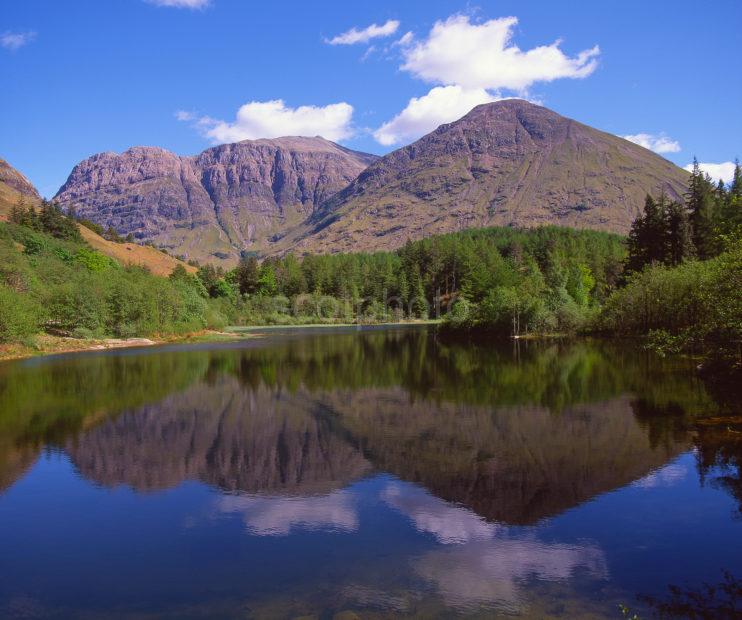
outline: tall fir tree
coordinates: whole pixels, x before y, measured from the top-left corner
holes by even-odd
[[[665,262],[666,256],[666,217],[665,213],[666,205],[666,200],[663,193],[658,202],[649,195],[646,196],[643,214],[636,218],[632,225],[628,241],[628,254],[626,266],[627,273],[638,272],[648,265],[659,262]]]
[[[672,201],[667,207],[665,211],[666,224],[665,231],[666,241],[665,239],[666,258],[665,262],[670,265],[675,266],[692,257],[695,253],[695,248],[693,244],[692,233],[688,213],[684,205],[676,201]]]
[[[718,253],[717,249],[716,234],[714,228],[714,188],[710,180],[700,169],[697,159],[694,158],[690,181],[686,198],[686,203],[689,213],[694,245],[699,258],[706,259],[713,257]]]

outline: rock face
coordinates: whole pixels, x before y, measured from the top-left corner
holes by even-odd
[[[674,199],[684,191],[688,173],[653,152],[618,137],[597,130],[522,100],[506,100],[476,107],[461,120],[442,126],[414,143],[385,156],[367,168],[351,185],[328,200],[288,241],[302,251],[327,252],[397,248],[407,240],[474,227],[493,225],[533,226],[551,224],[590,228],[626,233],[644,203],[645,194],[664,190]]]
[[[121,154],[100,153],[77,165],[56,197],[63,207],[75,206],[80,215],[107,227],[112,226],[121,234],[132,234],[141,241],[150,241],[175,253],[205,261],[235,261],[241,250],[264,251],[270,238],[303,221],[322,203],[353,180],[376,156],[351,151],[321,138],[288,137],[279,139],[246,141],[214,147],[194,157],[182,157],[161,148],[135,147]]]
[[[40,196],[37,190],[25,176],[11,166],[4,160],[0,157],[0,183],[20,194],[24,197],[39,201]]]

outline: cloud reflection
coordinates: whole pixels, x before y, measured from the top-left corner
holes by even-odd
[[[678,462],[669,464],[654,471],[633,483],[632,486],[647,489],[661,487],[669,487],[674,486],[687,478],[690,469],[684,464]]]
[[[400,483],[391,483],[380,493],[384,502],[410,518],[418,531],[432,534],[440,542],[444,544],[464,543],[474,540],[489,539],[494,536],[499,526],[488,522],[477,514],[465,508],[447,502],[432,495],[418,487]]]
[[[217,510],[221,513],[236,513],[240,514],[246,527],[251,534],[258,536],[287,536],[296,530],[354,532],[358,529],[358,518],[354,495],[346,491],[337,491],[327,495],[300,497],[271,497],[236,495],[222,496],[217,503]]]
[[[412,560],[413,569],[421,577],[435,586],[448,605],[459,608],[466,608],[476,605],[493,605],[504,609],[516,610],[522,606],[522,584],[531,578],[554,582],[567,581],[580,569],[587,571],[592,578],[605,579],[609,576],[604,552],[592,543],[567,544],[543,542],[533,534],[519,535],[515,529],[487,522],[467,509],[447,503],[412,485],[396,482],[387,486],[381,493],[383,501],[407,516],[418,531],[432,534],[442,546]]]

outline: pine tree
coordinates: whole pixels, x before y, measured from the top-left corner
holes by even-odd
[[[709,178],[701,172],[697,159],[694,158],[692,173],[686,198],[686,204],[689,212],[693,238],[693,242],[699,258],[704,259],[710,258],[716,255],[716,235],[714,229],[714,215],[713,211],[714,199],[714,191],[713,186]]]
[[[742,169],[741,171],[739,160],[735,158],[735,167],[731,184],[730,183],[729,193],[732,198],[736,198],[738,200],[742,199]]]
[[[635,219],[630,230],[628,244],[628,256],[626,266],[627,273],[639,272],[646,266],[656,262],[664,262],[666,257],[665,230],[666,223],[665,218],[666,200],[663,193],[658,203],[650,195],[646,196],[643,214]]]
[[[241,259],[235,271],[236,280],[241,294],[252,294],[257,291],[259,279],[259,271],[257,259],[253,256],[244,256]]]
[[[672,201],[668,206],[666,210],[666,240],[665,244],[666,250],[666,263],[674,266],[681,263],[694,255],[695,249],[693,245],[692,234],[688,213],[684,205],[676,201]]]

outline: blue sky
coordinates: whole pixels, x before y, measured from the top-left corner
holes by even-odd
[[[606,0],[590,3],[544,1],[414,2],[262,2],[244,0],[3,0],[0,25],[0,155],[27,175],[43,194],[52,197],[77,162],[100,151],[122,151],[133,145],[154,145],[191,155],[222,141],[286,134],[324,135],[356,149],[382,154],[409,142],[439,123],[456,119],[477,102],[510,96],[523,96],[592,126],[639,141],[682,166],[696,156],[703,163],[722,164],[740,156],[742,93],[737,44],[742,20],[742,1],[720,0],[713,2]],[[717,175],[727,170],[708,168]]]

